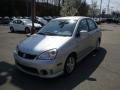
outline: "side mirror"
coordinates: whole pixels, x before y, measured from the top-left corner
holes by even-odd
[[[86,30],[81,30],[80,33],[88,33],[88,31]]]
[[[80,36],[83,38],[88,36],[88,31],[86,30],[81,30],[80,32]]]
[[[86,37],[88,35],[88,31],[86,30],[80,30],[82,31],[77,31],[76,35],[77,39],[79,37]]]

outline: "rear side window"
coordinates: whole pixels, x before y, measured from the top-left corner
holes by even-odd
[[[86,21],[88,21],[89,29],[89,31],[93,31],[93,30],[97,29],[97,25],[96,24],[93,20],[89,19]]]

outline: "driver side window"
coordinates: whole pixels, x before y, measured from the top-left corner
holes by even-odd
[[[78,27],[78,31],[85,30],[89,31],[88,30],[88,25],[86,19],[82,20],[81,20]]]

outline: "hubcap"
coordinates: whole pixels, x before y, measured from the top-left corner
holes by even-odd
[[[66,65],[66,70],[69,74],[70,73],[74,70],[75,64],[75,59],[72,57],[71,57],[67,60]]]

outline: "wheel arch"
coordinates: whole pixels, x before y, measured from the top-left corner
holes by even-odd
[[[66,57],[68,58],[70,56],[74,56],[76,61],[78,57],[76,52],[72,52]]]
[[[99,37],[98,40],[101,44],[101,37]]]

